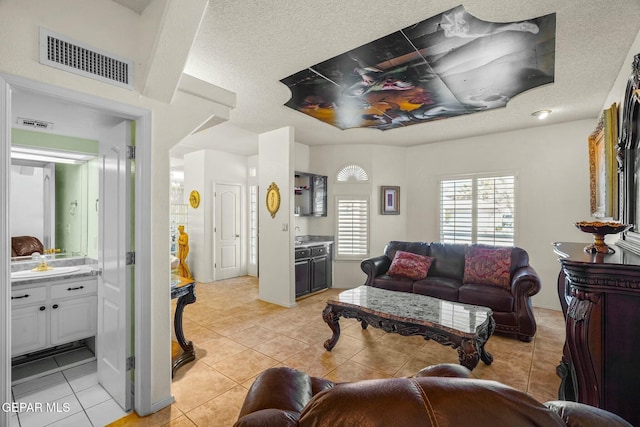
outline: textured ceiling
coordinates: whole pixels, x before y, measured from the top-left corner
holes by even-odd
[[[362,128],[389,130],[504,107],[511,98],[530,89],[553,82],[555,54],[555,13],[519,22],[490,22],[477,19],[460,6],[414,24],[332,58],[304,69],[282,80],[292,92],[292,98],[284,105],[341,129]]]
[[[311,145],[320,144],[362,143],[408,146],[540,125],[530,114],[534,111],[547,108],[555,111],[545,123],[556,123],[597,117],[640,27],[640,6],[638,0],[620,0],[613,2],[594,0],[533,1],[527,0],[470,0],[462,3],[467,11],[479,19],[498,22],[511,22],[556,13],[556,47],[555,82],[525,92],[515,97],[503,108],[384,132],[372,129],[339,129],[283,106],[292,94],[279,80],[296,72],[419,21],[460,5],[459,0],[445,0],[436,2],[418,1],[391,3],[387,1],[329,0],[324,2],[296,1],[241,2],[233,0],[211,1],[184,72],[237,93],[237,108],[231,112],[231,124],[246,130],[260,133],[284,126],[294,126],[296,141]]]
[[[409,146],[584,119],[597,119],[620,69],[630,65],[623,62],[640,28],[640,0],[617,0],[613,2],[598,0],[474,0],[408,1],[400,3],[374,0],[327,0],[321,3],[304,0],[241,1],[233,0],[211,0],[184,71],[198,78],[237,93],[237,106],[231,113],[231,121],[187,138],[179,145],[204,146],[245,154],[257,152],[257,145],[251,135],[286,126],[295,127],[295,140],[305,144],[374,144]],[[279,81],[296,72],[460,5],[478,19],[495,22],[515,22],[556,13],[555,81],[529,90],[512,98],[506,107],[387,131],[359,128],[342,130],[284,106],[291,96],[291,91]],[[532,117],[531,112],[550,108],[554,113],[543,122]],[[132,0],[116,0],[123,4],[139,8],[146,1]],[[238,137],[242,142],[230,144]]]

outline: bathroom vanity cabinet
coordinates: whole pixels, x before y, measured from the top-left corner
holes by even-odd
[[[49,282],[26,285],[14,286],[12,290],[12,356],[16,356],[94,336],[97,332],[97,278],[88,278],[84,277],[76,279],[54,280]]]

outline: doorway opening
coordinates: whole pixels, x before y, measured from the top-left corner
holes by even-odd
[[[122,122],[131,121],[135,123],[136,158],[136,175],[131,181],[132,189],[135,193],[131,208],[132,225],[136,231],[133,244],[138,251],[133,272],[129,275],[137,285],[132,292],[132,300],[147,301],[151,300],[150,277],[150,225],[148,219],[150,215],[150,175],[151,113],[147,110],[13,76],[0,75],[0,142],[2,146],[0,157],[4,172],[0,176],[0,186],[3,195],[0,199],[0,240],[10,242],[10,215],[9,211],[11,134],[13,111],[18,107],[21,97],[34,97],[42,102],[34,106],[34,115],[48,101],[60,103],[83,112],[81,119],[99,116]],[[133,312],[129,306],[119,309],[133,326],[132,339],[123,336],[118,341],[118,348],[126,348],[128,344],[133,344],[136,366],[133,372],[127,370],[119,372],[123,385],[133,379],[134,398],[131,406],[139,413],[143,414],[152,412],[150,390],[151,378],[151,320],[149,304],[139,304]],[[11,327],[0,331],[0,382],[6,385],[0,391],[2,401],[11,402]],[[11,325],[11,287],[4,287],[0,292],[4,315],[2,319],[5,325]],[[9,243],[0,248],[5,274],[5,283],[10,283],[10,260]],[[113,274],[127,275],[123,269],[117,268]],[[8,422],[8,413],[0,415]],[[117,197],[124,197],[125,192]]]

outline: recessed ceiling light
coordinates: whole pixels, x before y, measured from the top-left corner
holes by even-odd
[[[541,110],[533,112],[532,115],[540,120],[542,120],[549,116],[549,115],[551,112],[551,110],[545,109],[546,110]]]

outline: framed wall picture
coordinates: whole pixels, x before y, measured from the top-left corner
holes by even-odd
[[[400,215],[400,186],[381,186],[381,215]]]
[[[616,146],[618,138],[618,109],[617,104],[613,104],[609,109],[603,111],[595,130],[589,137],[590,194],[591,213],[593,217],[618,219],[618,164],[616,158]]]

